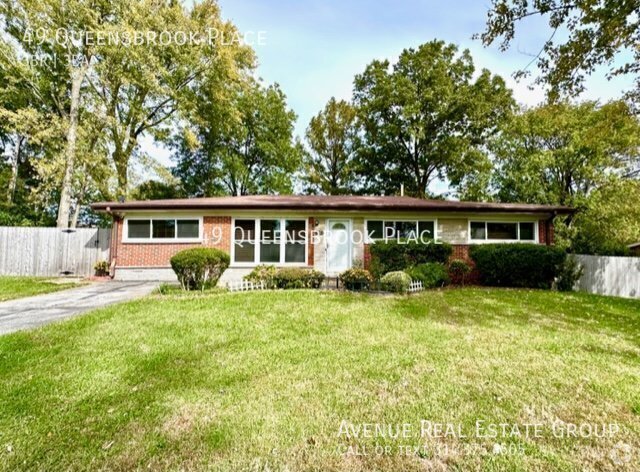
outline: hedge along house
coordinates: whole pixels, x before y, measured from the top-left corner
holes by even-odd
[[[556,215],[571,213],[571,209],[559,206],[485,203],[431,200],[390,196],[240,196],[188,199],[94,203],[92,209],[112,215],[114,221],[110,255],[112,275],[120,280],[176,280],[170,265],[170,258],[179,251],[191,247],[214,247],[229,252],[232,263],[220,282],[240,279],[259,264],[315,268],[331,277],[359,263],[367,267],[370,260],[368,246],[379,240],[398,238],[450,243],[453,247],[453,258],[469,259],[469,245],[496,242],[522,242],[551,245],[554,238],[553,219]]]

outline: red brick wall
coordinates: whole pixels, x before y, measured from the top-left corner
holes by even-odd
[[[110,253],[116,258],[116,267],[170,267],[170,257],[182,250],[193,247],[214,247],[230,253],[231,245],[231,217],[214,217],[204,216],[203,221],[203,231],[204,243],[126,243],[122,242],[123,232],[123,225],[121,219],[116,223],[117,239],[115,250]],[[220,237],[218,242],[213,240],[214,228]]]
[[[539,220],[538,225],[538,239],[540,244],[545,244],[546,246],[547,236],[547,221],[545,220]]]
[[[370,267],[371,262],[371,258],[370,245],[368,244],[364,244],[363,259],[363,267],[368,270]]]

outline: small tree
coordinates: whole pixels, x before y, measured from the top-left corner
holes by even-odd
[[[449,271],[453,279],[457,282],[459,281],[462,286],[464,286],[466,277],[472,270],[470,265],[465,261],[460,259],[456,259],[451,261],[449,265]]]

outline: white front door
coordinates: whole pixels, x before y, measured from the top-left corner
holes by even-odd
[[[351,255],[350,220],[328,220],[326,236],[327,273],[332,274],[337,274],[351,267]]]

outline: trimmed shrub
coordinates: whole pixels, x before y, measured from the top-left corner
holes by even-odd
[[[517,244],[487,244],[472,246],[470,250],[470,255],[474,262],[479,273],[480,281],[483,285],[513,287],[544,288],[550,288],[567,256],[564,250],[557,247],[532,244]]]
[[[353,268],[345,271],[340,274],[339,279],[346,289],[351,290],[364,290],[368,289],[373,281],[373,278],[369,271],[361,268]]]
[[[285,289],[310,288],[319,288],[321,285],[325,277],[323,273],[318,271],[302,268],[290,267],[292,268],[282,268],[277,270],[273,278],[273,283],[276,288]]]
[[[385,274],[380,280],[380,287],[386,291],[400,293],[404,293],[408,291],[410,286],[411,280],[411,276],[406,273],[402,271],[396,271]]]
[[[110,268],[109,263],[108,261],[102,260],[97,262],[96,262],[94,266],[95,275],[98,276],[104,276],[109,275]]]
[[[229,255],[221,250],[210,248],[191,248],[179,252],[172,257],[170,261],[172,268],[176,274],[183,290],[202,290],[215,286],[223,272],[229,266],[230,260]]]
[[[371,261],[371,270],[375,278],[379,278],[383,274],[394,271],[402,271],[410,267],[429,262],[437,262],[445,264],[452,253],[452,249],[451,245],[444,243],[432,243],[426,244],[413,241],[404,243],[395,241],[378,241],[370,245]]]
[[[450,280],[446,269],[444,265],[440,263],[424,263],[410,268],[405,271],[414,280],[422,282],[424,288],[428,288],[441,287],[448,284]]]
[[[454,283],[464,286],[466,277],[472,270],[471,266],[465,261],[461,259],[455,259],[450,262],[449,267],[449,272]]]
[[[258,283],[263,283],[268,288],[274,288],[274,279],[278,269],[273,265],[258,265],[247,275],[243,279],[251,282]]]
[[[559,269],[554,286],[559,291],[573,291],[575,284],[582,276],[584,272],[584,269],[574,257],[567,257]]]

